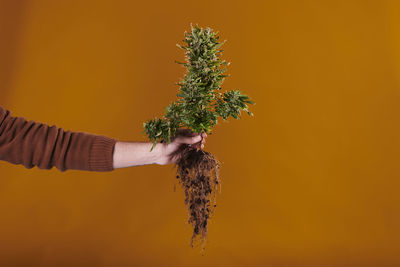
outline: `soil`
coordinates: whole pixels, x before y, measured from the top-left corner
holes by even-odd
[[[203,150],[191,147],[188,146],[182,153],[176,164],[177,170],[177,178],[183,187],[185,194],[185,203],[189,212],[189,218],[188,223],[193,225],[193,234],[191,240],[191,247],[193,247],[194,243],[200,243],[203,249],[207,235],[207,229],[208,221],[213,214],[216,206],[216,196],[218,185],[221,186],[219,178],[219,171],[220,163],[212,154]]]

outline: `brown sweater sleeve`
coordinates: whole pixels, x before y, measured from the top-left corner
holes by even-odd
[[[40,169],[50,169],[54,166],[58,169],[63,172],[69,169],[104,172],[113,170],[113,157],[114,147],[117,140],[102,135],[98,135],[80,132],[65,131],[55,125],[51,126],[30,120],[28,121],[22,117],[12,117],[10,111],[0,106],[0,159],[15,164],[21,164],[29,169],[36,166]]]

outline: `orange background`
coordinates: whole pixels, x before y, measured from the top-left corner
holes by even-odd
[[[190,28],[190,22],[219,31],[222,40],[227,39],[222,57],[231,63],[223,89],[241,89],[257,102],[251,109],[255,116],[219,123],[207,139],[206,150],[211,152],[223,163],[221,172],[222,188],[215,214],[209,225],[208,242],[204,256],[189,246],[192,228],[188,224],[183,192],[179,186],[173,191],[175,178],[173,166],[142,166],[101,173],[70,170],[63,173],[54,168],[48,171],[0,162],[0,266],[400,266],[400,193],[400,123],[400,5],[398,1],[209,1],[138,1],[0,0],[0,104],[18,116],[71,130],[105,135],[124,141],[145,141],[141,124],[150,118],[163,114],[165,107],[176,98],[177,85],[185,70],[173,60],[184,60],[183,52],[175,46]]]

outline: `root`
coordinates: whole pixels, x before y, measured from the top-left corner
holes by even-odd
[[[177,168],[177,177],[185,192],[185,203],[188,208],[189,214],[189,218],[188,223],[192,224],[193,228],[193,234],[191,240],[191,247],[193,247],[194,241],[197,240],[201,243],[204,251],[204,245],[207,235],[207,227],[208,221],[213,214],[216,206],[216,195],[219,184],[220,186],[219,173],[220,162],[209,152],[188,147],[182,153],[182,155],[176,164]]]

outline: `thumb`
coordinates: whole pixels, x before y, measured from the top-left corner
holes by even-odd
[[[194,144],[202,140],[202,138],[198,133],[197,135],[190,137],[182,136],[178,136],[175,141],[178,143],[185,144]]]

